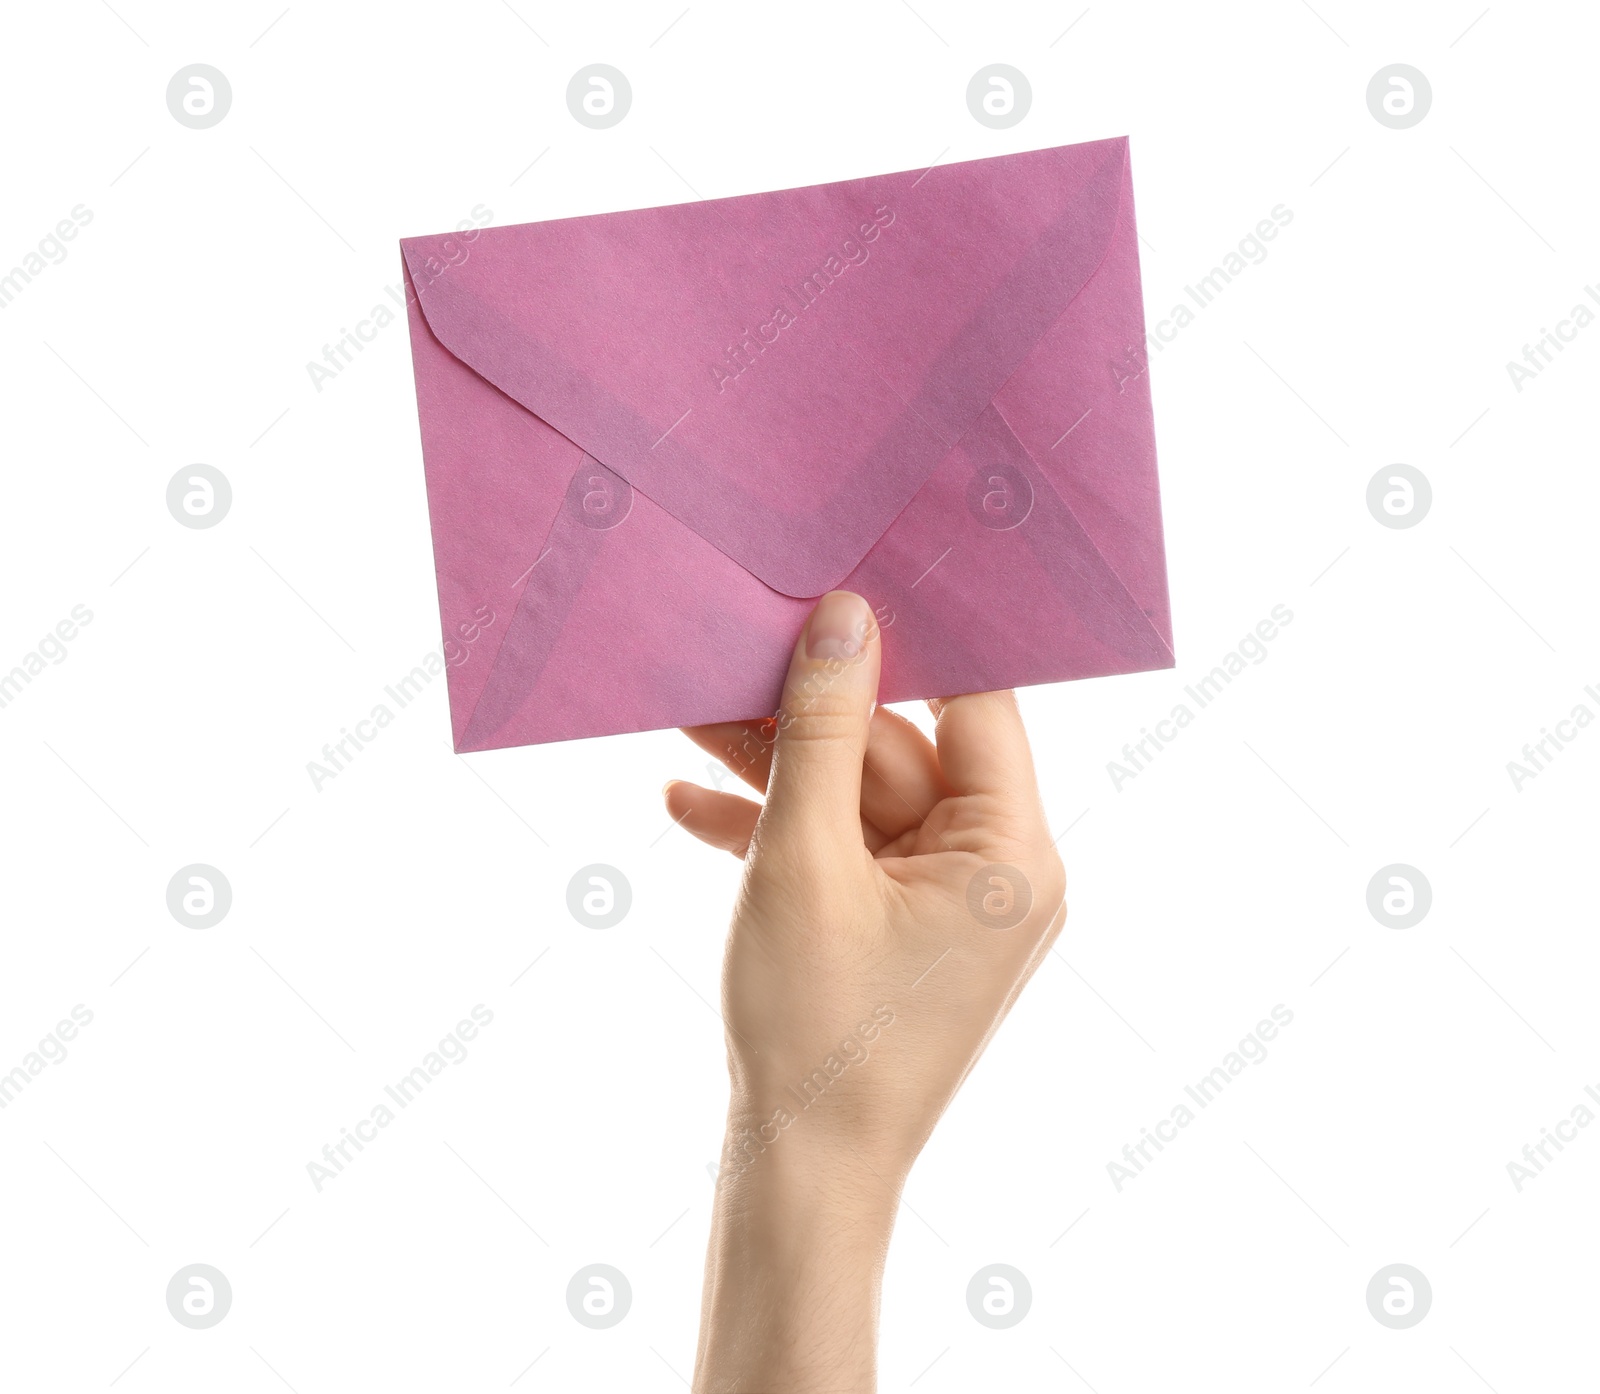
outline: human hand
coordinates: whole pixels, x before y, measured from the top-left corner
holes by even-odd
[[[1012,693],[973,694],[936,702],[936,743],[875,702],[880,662],[879,629],[864,599],[834,591],[820,601],[795,649],[779,716],[772,721],[696,728],[690,737],[766,796],[766,804],[677,781],[663,791],[673,819],[703,841],[744,858],[745,870],[728,941],[722,986],[731,1079],[728,1131],[708,1273],[698,1389],[870,1389],[877,1282],[900,1187],[933,1127],[1065,922],[1064,872],[1046,828],[1026,738]],[[816,1300],[836,1310],[809,1315],[794,1289],[811,1267],[828,1278]],[[748,1294],[775,1281],[791,1290],[784,1310]],[[800,1208],[802,1229],[783,1217]]]

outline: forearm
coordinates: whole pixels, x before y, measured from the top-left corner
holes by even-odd
[[[896,1207],[895,1179],[879,1176],[842,1146],[785,1132],[762,1151],[725,1152],[708,1251],[694,1394],[870,1394],[874,1390],[880,1283]]]
[[[881,635],[868,601],[844,591],[821,598],[794,650],[777,721],[699,727],[694,740],[767,797],[760,805],[730,792],[674,782],[665,791],[673,821],[742,860],[743,875],[725,954],[722,987],[731,1086],[728,1137],[714,1208],[693,1389],[698,1394],[874,1394],[880,1287],[901,1188],[928,1134],[1059,929],[1066,882],[1043,811],[1015,698],[1009,693],[972,693],[936,703],[936,741],[876,703]]]

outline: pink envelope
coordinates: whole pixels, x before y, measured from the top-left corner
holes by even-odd
[[[884,629],[881,700],[894,701],[1169,667],[1173,658],[1127,140],[1115,139],[790,190],[403,241],[413,355],[456,749],[475,750],[774,714],[792,647],[817,595],[842,587],[866,596]]]

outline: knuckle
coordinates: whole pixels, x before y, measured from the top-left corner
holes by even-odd
[[[868,699],[862,692],[863,685],[861,664],[858,660],[830,660],[791,671],[785,685],[782,708],[776,716],[781,730],[786,715],[792,716],[819,709],[827,710],[837,706],[852,710],[865,707]]]
[[[778,744],[806,742],[846,740],[860,738],[863,722],[861,705],[844,693],[822,692],[808,698],[787,701],[778,718]]]

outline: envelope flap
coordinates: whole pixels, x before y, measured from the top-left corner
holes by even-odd
[[[817,596],[852,570],[1099,267],[1117,224],[1127,144],[1119,139],[779,192],[480,231],[471,242],[456,236],[407,239],[402,246],[428,327],[453,354],[775,589],[792,596]]]

